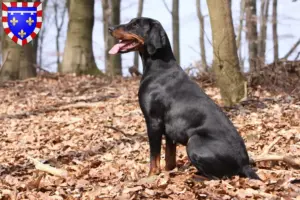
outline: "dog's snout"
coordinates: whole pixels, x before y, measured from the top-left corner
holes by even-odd
[[[111,34],[115,29],[116,28],[112,26],[108,28],[108,29]]]

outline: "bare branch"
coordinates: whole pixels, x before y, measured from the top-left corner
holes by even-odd
[[[298,40],[287,53],[282,59],[285,60],[289,59],[288,58],[295,50],[300,44],[300,39],[298,39]]]
[[[172,11],[170,10],[165,0],[162,1],[165,7],[170,14],[173,15]]]

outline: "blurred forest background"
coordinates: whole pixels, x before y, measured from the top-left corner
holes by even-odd
[[[107,52],[114,42],[112,38],[107,34],[107,25],[124,23],[137,16],[142,16],[154,18],[160,21],[166,30],[170,38],[176,58],[182,67],[194,75],[208,69],[212,65],[213,55],[211,28],[206,0],[190,0],[183,2],[168,0],[130,0],[126,1],[112,0],[99,0],[79,1],[74,4],[64,0],[43,0],[43,7],[44,15],[42,28],[38,37],[32,44],[33,48],[23,47],[27,51],[32,51],[34,58],[30,61],[36,65],[34,71],[65,72],[86,71],[82,69],[67,69],[71,61],[75,65],[84,65],[88,62],[89,67],[95,66],[104,73],[129,76],[128,68],[135,66],[142,70],[140,60],[133,53],[109,59]],[[289,0],[232,0],[231,4],[232,14],[241,71],[246,72],[256,69],[254,60],[260,60],[260,68],[268,64],[285,60],[297,60],[299,56],[299,34],[300,17],[298,13],[300,2]],[[5,45],[6,36],[2,34],[2,41],[1,60],[3,64],[11,47]],[[89,54],[88,59],[80,59],[80,48],[71,48],[77,44]],[[1,79],[8,79],[19,78],[15,75]],[[82,20],[76,20],[79,16]],[[71,58],[69,52],[73,52]],[[87,73],[98,73],[95,71]]]
[[[132,18],[142,16],[154,18],[160,21],[166,30],[170,38],[175,56],[177,60],[190,76],[205,78],[207,74],[212,79],[216,80],[223,98],[228,105],[237,102],[245,96],[246,91],[242,91],[242,86],[235,92],[238,97],[226,97],[226,88],[222,88],[223,85],[243,85],[245,78],[250,86],[265,84],[291,92],[299,82],[300,72],[299,73],[300,41],[299,31],[300,19],[298,13],[300,3],[296,1],[282,0],[236,0],[228,1],[230,5],[230,16],[226,16],[230,21],[222,21],[223,16],[212,22],[214,11],[220,9],[224,10],[224,6],[209,5],[203,0],[187,1],[183,3],[178,0],[155,0],[151,1],[137,0],[122,1],[116,0],[93,0],[85,1],[43,0],[43,26],[38,36],[31,44],[24,47],[20,47],[12,42],[1,30],[1,63],[0,80],[9,80],[22,79],[51,72],[102,75],[114,76],[119,75],[139,75],[143,72],[138,53],[110,56],[107,51],[117,42],[107,33],[108,26],[127,22]],[[224,78],[222,70],[217,69],[218,62],[228,63],[229,58],[231,64],[224,68],[230,75]],[[223,28],[230,31],[234,36],[222,35]],[[228,55],[220,56],[221,51],[229,53],[232,49],[234,53]],[[214,39],[211,33],[218,33]],[[221,37],[217,42],[217,37]]]

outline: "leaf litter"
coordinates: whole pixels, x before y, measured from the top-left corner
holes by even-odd
[[[138,104],[137,96],[139,83],[139,78],[117,78],[113,80],[106,78],[87,76],[64,75],[53,78],[39,77],[22,81],[13,81],[1,83],[0,90],[0,200],[32,199],[37,200],[55,200],[66,199],[70,200],[135,199],[294,199],[300,199],[300,170],[281,161],[262,161],[256,162],[257,172],[264,182],[237,177],[221,180],[197,181],[192,177],[196,171],[187,158],[185,147],[178,145],[177,158],[177,168],[170,172],[162,172],[158,176],[147,177],[149,166],[149,148],[144,118]],[[265,89],[258,88],[250,91],[250,99],[233,108],[224,108],[225,112],[231,119],[245,140],[250,157],[255,158],[265,154],[290,156],[300,158],[300,100],[299,96],[280,93],[273,94]],[[214,101],[222,106],[221,98],[218,90],[212,84],[198,83]],[[56,176],[51,173],[52,169],[68,172],[66,176]],[[49,171],[34,167],[36,165],[45,166]],[[164,166],[164,152],[162,148],[162,170]]]

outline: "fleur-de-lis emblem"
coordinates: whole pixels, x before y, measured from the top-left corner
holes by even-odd
[[[18,22],[18,21],[14,16],[12,20],[9,21],[13,24],[14,27]]]
[[[26,20],[26,24],[27,22],[29,26],[33,25],[31,24],[34,23],[34,19],[33,21],[31,17],[30,17]]]
[[[20,29],[22,30],[18,33],[22,39],[26,34],[26,31],[25,33],[23,29]]]

